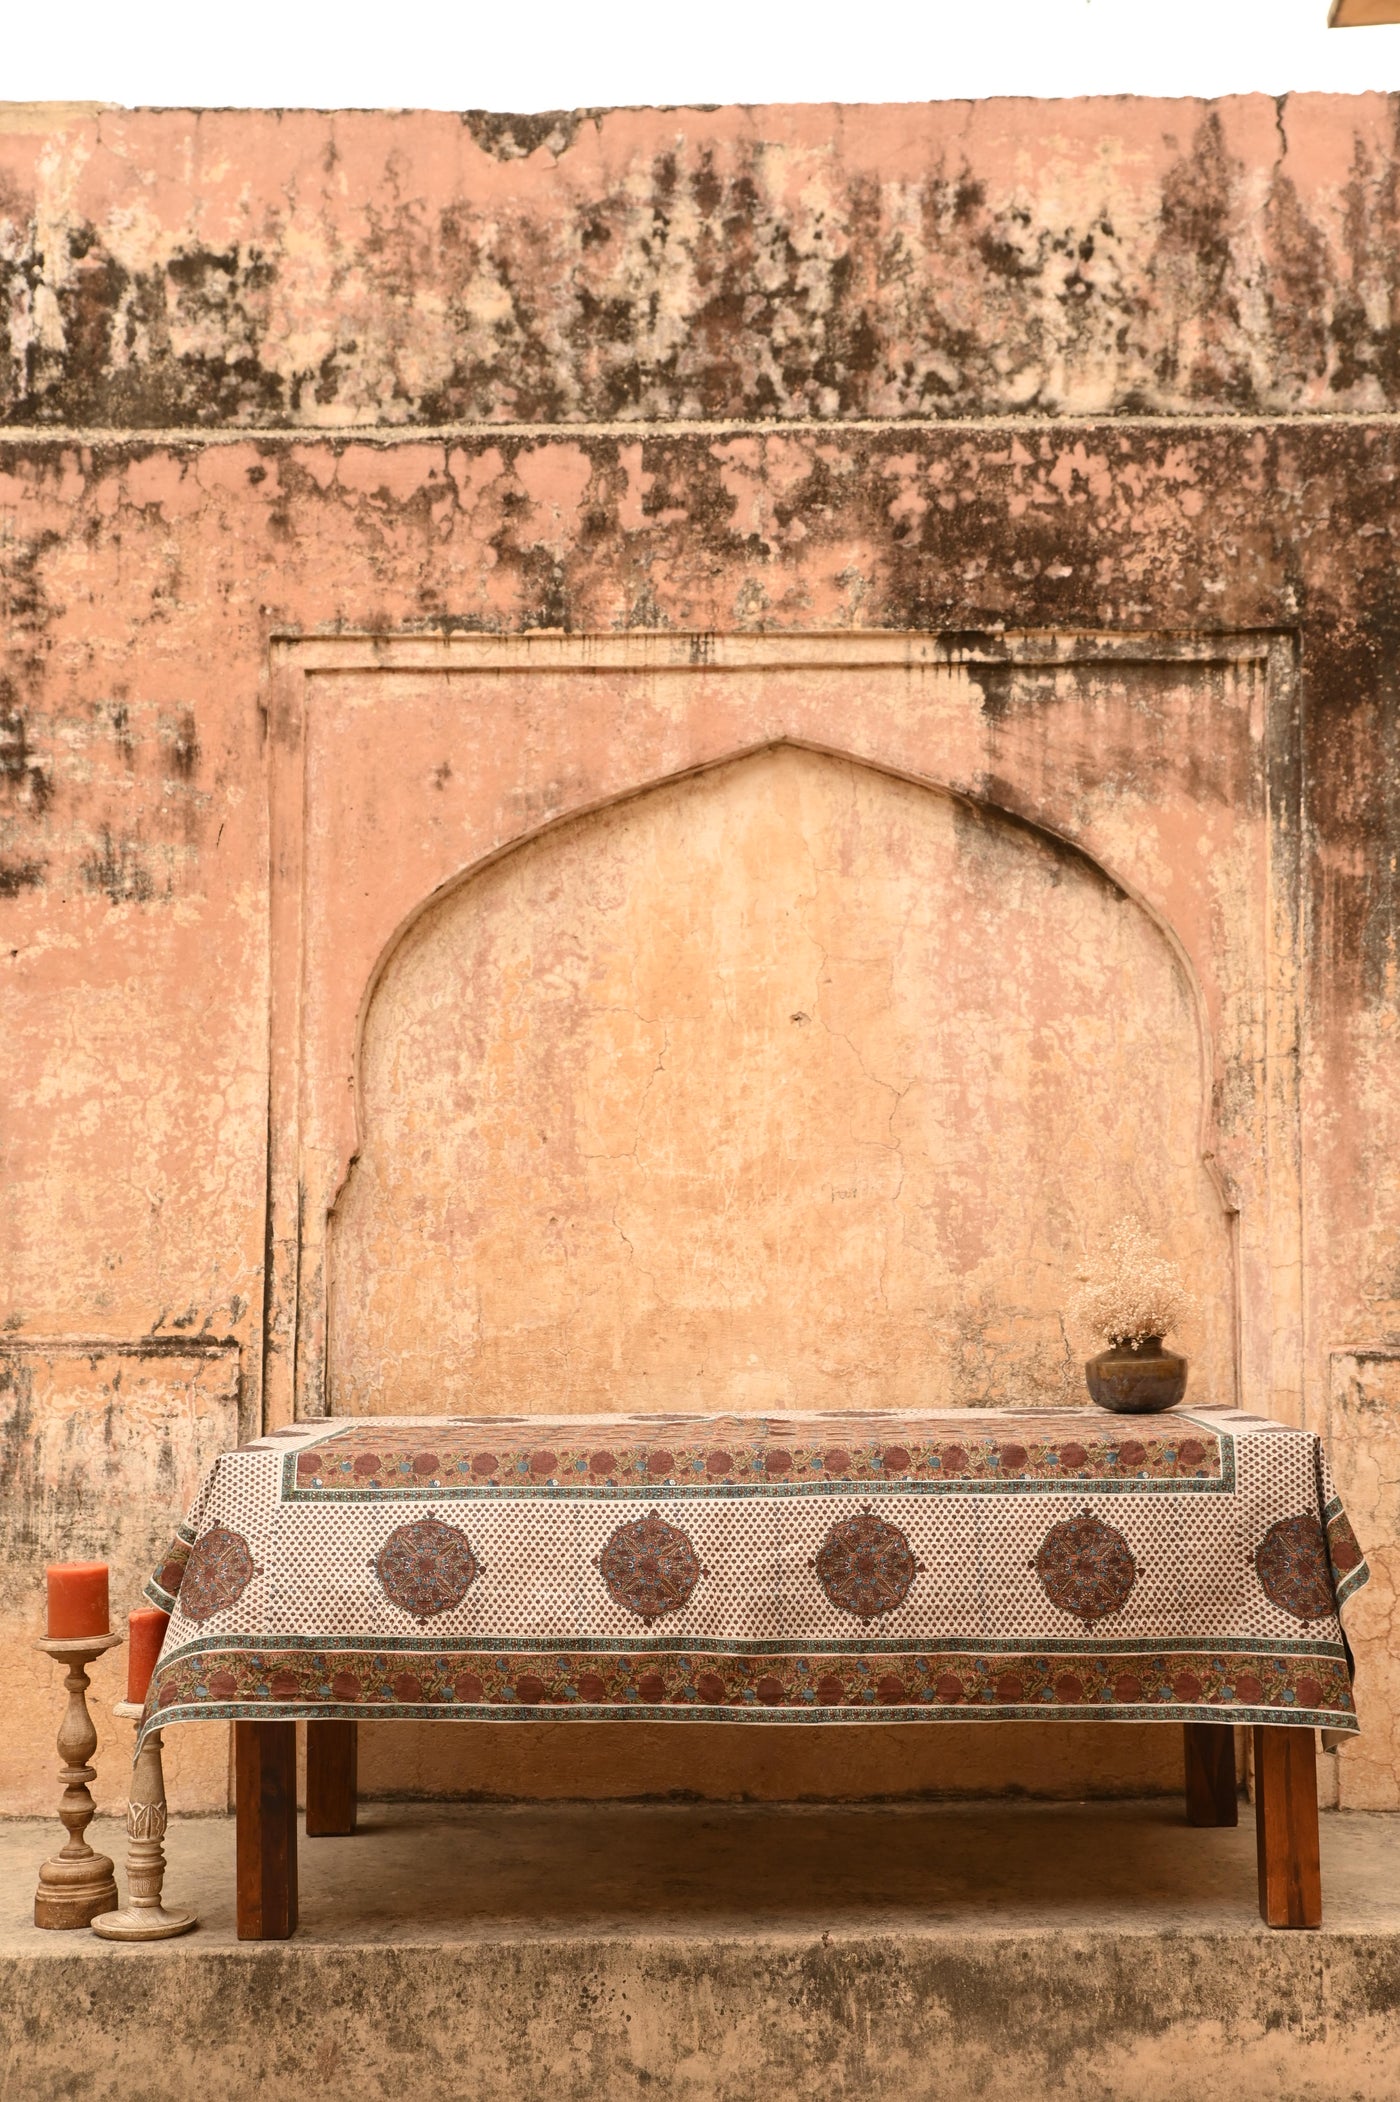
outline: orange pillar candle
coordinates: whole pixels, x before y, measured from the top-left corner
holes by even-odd
[[[98,1563],[51,1564],[47,1568],[47,1634],[53,1640],[106,1636],[109,1632],[109,1574],[107,1565]]]
[[[129,1616],[127,1702],[136,1705],[144,1704],[153,1672],[158,1658],[170,1616],[156,1607],[132,1610]]]

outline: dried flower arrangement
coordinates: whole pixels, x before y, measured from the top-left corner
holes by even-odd
[[[1071,1307],[1076,1318],[1111,1344],[1136,1349],[1149,1339],[1161,1339],[1191,1312],[1191,1301],[1176,1266],[1162,1256],[1140,1221],[1129,1217],[1121,1221],[1110,1236],[1107,1254],[1096,1268],[1081,1274],[1081,1288]]]

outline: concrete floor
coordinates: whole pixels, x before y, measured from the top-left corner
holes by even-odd
[[[1251,1813],[1236,1831],[1189,1831],[1175,1801],[1131,1804],[742,1808],[671,1804],[453,1808],[367,1805],[355,1838],[301,1842],[302,1928],[292,1944],[238,1945],[233,1934],[231,1821],[184,1821],[170,1834],[167,1894],[201,1910],[197,1934],[147,1949],[114,1948],[87,1934],[40,1934],[28,1921],[35,1871],[58,1826],[0,1824],[0,2096],[22,2102],[306,2097],[471,2097],[473,2102],[686,2096],[688,2102],[791,2098],[1133,2098],[1133,2102],[1308,2102],[1400,2099],[1400,1818],[1337,1813],[1323,1818],[1324,1928],[1320,1934],[1269,1933],[1256,1918]],[[121,1831],[97,1824],[92,1839],[122,1862]]]

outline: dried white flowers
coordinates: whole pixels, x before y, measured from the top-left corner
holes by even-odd
[[[1139,1220],[1127,1218],[1111,1233],[1107,1254],[1096,1268],[1081,1275],[1081,1288],[1071,1307],[1076,1318],[1111,1343],[1136,1348],[1149,1338],[1161,1338],[1177,1326],[1190,1311],[1190,1301],[1178,1269],[1160,1254]]]

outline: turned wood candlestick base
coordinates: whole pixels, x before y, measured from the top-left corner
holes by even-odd
[[[38,1648],[67,1663],[68,1705],[56,1740],[65,1787],[58,1814],[69,1836],[64,1848],[42,1865],[33,1906],[36,1927],[65,1930],[82,1928],[117,1902],[112,1860],[92,1850],[83,1836],[96,1811],[89,1785],[96,1771],[88,1762],[99,1741],[87,1707],[88,1665],[124,1638],[109,1634],[101,1636],[40,1639]]]
[[[93,1931],[102,1938],[124,1941],[145,1941],[172,1937],[189,1931],[197,1925],[197,1914],[181,1908],[166,1909],[162,1902],[165,1861],[163,1844],[167,1821],[160,1729],[150,1731],[134,1762],[126,1820],[128,1841],[126,1871],[129,1898],[122,1909],[104,1912],[91,1921]],[[124,1701],[115,1705],[114,1713],[140,1724],[142,1706]]]

